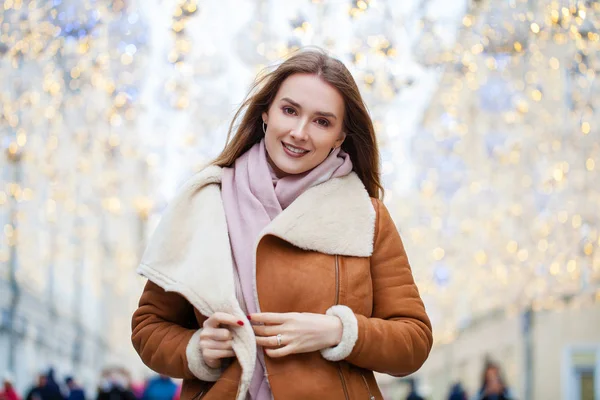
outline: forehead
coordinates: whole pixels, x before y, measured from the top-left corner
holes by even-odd
[[[344,101],[342,96],[338,90],[330,84],[314,74],[302,74],[298,73],[290,76],[284,80],[276,96],[277,100],[286,97],[301,105],[304,110],[313,111],[331,112],[339,116],[343,113],[344,107]]]

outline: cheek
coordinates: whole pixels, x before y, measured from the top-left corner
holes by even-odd
[[[293,127],[289,120],[283,116],[279,115],[270,118],[267,131],[269,136],[274,138],[278,138],[287,134]]]
[[[312,136],[312,140],[315,147],[320,151],[324,151],[328,152],[334,147],[336,140],[337,136],[331,133],[325,134],[322,132],[318,132],[318,134]]]

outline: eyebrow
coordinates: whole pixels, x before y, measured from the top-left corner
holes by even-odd
[[[317,111],[315,114],[320,116],[333,118],[338,119],[336,115],[330,112]],[[286,97],[281,99],[281,101],[285,101],[291,104],[299,109],[302,109],[301,105],[294,101],[289,98]]]

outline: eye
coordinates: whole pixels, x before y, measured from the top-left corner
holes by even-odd
[[[282,109],[285,114],[291,115],[295,115],[295,113],[296,113],[294,109],[290,107],[284,106]]]
[[[317,124],[318,124],[323,127],[328,127],[330,123],[329,122],[328,120],[321,118],[317,120]]]

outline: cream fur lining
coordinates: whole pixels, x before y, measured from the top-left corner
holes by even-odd
[[[332,254],[361,257],[368,257],[372,254],[376,214],[369,196],[359,178],[354,172],[344,177],[330,180],[307,190],[301,195],[285,210],[274,219],[263,231],[261,236],[269,234],[277,236],[302,249],[315,251],[327,254]]]
[[[252,377],[256,360],[256,340],[250,324],[236,299],[233,276],[233,266],[225,216],[220,194],[220,186],[213,184],[220,182],[221,169],[217,167],[209,167],[190,179],[170,203],[152,237],[143,256],[137,272],[146,277],[165,290],[180,293],[203,315],[209,316],[218,311],[229,313],[245,322],[244,326],[232,329],[233,339],[232,345],[242,369],[242,374],[236,400],[244,400]],[[191,365],[191,370],[202,370],[202,363]]]
[[[330,361],[336,362],[344,359],[350,355],[358,338],[358,323],[355,314],[349,307],[342,305],[336,305],[331,307],[326,311],[326,315],[337,316],[342,321],[343,329],[342,338],[339,344],[334,347],[321,350],[321,353],[324,358]]]
[[[220,368],[211,368],[204,362],[200,348],[200,336],[202,329],[196,331],[190,340],[186,348],[186,355],[188,362],[188,366],[191,372],[200,380],[212,382],[217,381],[222,372]]]

